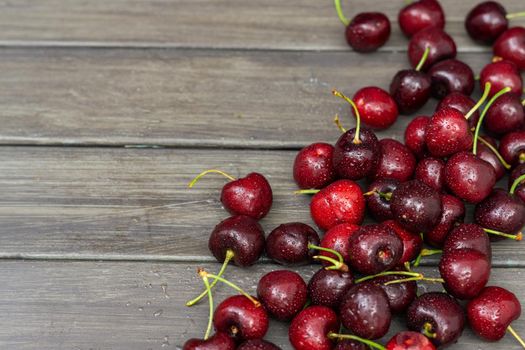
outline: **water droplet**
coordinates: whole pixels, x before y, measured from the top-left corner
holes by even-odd
[[[168,336],[165,336],[163,342],[161,343],[161,347],[166,347],[170,345]]]
[[[144,311],[144,309],[141,305],[141,307],[138,307],[139,312],[140,311]]]
[[[128,302],[124,305],[127,307],[129,307],[131,304],[131,302]]]
[[[162,285],[161,283],[161,288],[163,292],[166,299],[169,299],[170,298],[168,294],[167,293],[167,287],[168,287],[167,283],[163,283]]]
[[[151,303],[152,302],[148,301],[147,300],[146,305],[151,305]]]
[[[155,317],[158,317],[162,315],[163,314],[163,310],[161,309],[158,310],[153,313],[154,318]]]

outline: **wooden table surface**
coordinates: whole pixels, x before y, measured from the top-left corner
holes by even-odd
[[[190,191],[185,186],[194,175],[207,168],[220,168],[237,177],[255,170],[267,175],[275,192],[274,207],[262,224],[267,232],[282,222],[299,221],[312,224],[308,211],[309,198],[292,195],[291,165],[298,148],[315,141],[334,142],[339,133],[332,123],[333,114],[340,113],[345,125],[353,125],[346,105],[329,94],[333,86],[351,94],[365,84],[387,87],[395,71],[408,66],[406,55],[407,40],[400,34],[395,18],[403,0],[343,1],[348,16],[364,10],[382,10],[393,20],[392,39],[376,53],[362,56],[349,50],[330,0],[116,0],[112,1],[90,0],[0,0],[0,244],[0,349],[127,349],[176,349],[189,337],[202,337],[206,325],[207,304],[186,308],[183,302],[202,289],[195,268],[203,266],[213,271],[219,267],[207,250],[207,238],[214,225],[227,216],[218,199],[224,180],[210,175]],[[505,240],[494,245],[494,266],[491,283],[510,288],[525,302],[525,255],[522,244]],[[490,50],[472,43],[463,29],[463,17],[478,0],[441,0],[447,14],[447,29],[457,41],[460,56],[478,72],[491,58]],[[249,269],[229,268],[227,276],[253,293],[259,276],[277,267],[266,260]],[[449,349],[520,349],[510,335],[498,344],[483,343],[467,329],[459,344]],[[289,350],[286,325],[273,322],[267,338]],[[396,125],[379,136],[400,139],[408,118],[402,116]],[[524,11],[524,0],[502,0],[509,12]],[[423,271],[436,275],[436,259],[426,259]],[[224,287],[217,287],[217,302],[232,292]],[[318,267],[298,268],[307,279]],[[517,320],[513,327],[525,335],[525,321]],[[403,327],[402,318],[394,323],[391,333]],[[436,103],[432,100],[422,113],[431,113]]]

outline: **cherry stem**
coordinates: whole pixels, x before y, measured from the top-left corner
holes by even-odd
[[[421,333],[431,339],[436,338],[437,334],[434,332],[432,332],[433,327],[431,323],[427,322],[423,325],[423,330],[422,328]]]
[[[344,262],[342,255],[337,251],[332,249],[314,245],[312,244],[308,244],[308,249],[313,249],[330,253],[336,256],[337,260],[327,256],[319,255],[312,257],[317,260],[323,260],[332,263],[332,266],[326,267],[327,270],[338,270],[344,272],[348,272],[349,270],[348,266]]]
[[[501,96],[510,91],[511,91],[511,87],[506,87],[495,94],[489,101],[486,105],[484,109],[476,126],[474,137],[473,148],[473,154],[477,156],[477,146],[479,134],[480,129],[483,122],[484,118],[492,104]],[[486,91],[488,86],[490,90],[490,83],[488,83],[484,86],[486,86]]]
[[[511,195],[515,193],[515,191],[520,184],[524,181],[525,181],[525,174],[519,176],[513,183],[511,187],[509,192]]]
[[[214,308],[213,301],[213,297],[211,292],[211,288],[209,282],[208,277],[205,273],[201,276],[202,278],[208,295],[209,303],[209,316],[208,323],[205,335],[204,336],[204,340],[208,339],[211,332],[212,326],[213,314]],[[198,274],[201,274],[200,270]]]
[[[418,267],[422,258],[422,257],[429,256],[442,253],[442,250],[437,250],[439,249],[434,250],[430,249],[422,249],[420,253],[416,259],[413,265],[414,267]]]
[[[247,298],[254,303],[255,306],[258,307],[261,305],[260,302],[247,293],[245,291],[235,284],[221,277],[207,272],[203,269],[199,270],[199,274],[204,275],[210,278],[218,280],[227,285],[241,294]]]
[[[519,162],[521,163],[525,162],[525,152],[522,152],[518,157]]]
[[[341,123],[338,115],[336,114],[333,121],[342,133],[345,133],[347,130],[343,127]]]
[[[294,194],[315,194],[321,191],[318,189],[303,189],[301,190],[294,191]]]
[[[189,188],[192,188],[199,179],[207,174],[212,173],[217,173],[222,175],[232,181],[235,181],[236,179],[230,175],[222,171],[214,169],[210,169],[205,171],[204,171],[195,177],[188,185]]]
[[[334,0],[334,5],[339,18],[344,25],[347,26],[350,24],[350,20],[348,20],[343,13],[341,6],[340,0]]]
[[[467,120],[476,112],[485,101],[487,98],[489,94],[491,87],[491,83],[487,82],[485,85],[484,92],[482,96],[478,102],[473,106],[469,112],[465,115],[465,119],[467,119]]]
[[[523,234],[520,232],[517,234],[516,235],[504,233],[504,232],[494,230],[485,228],[483,228],[484,231],[490,234],[491,234],[504,237],[518,241],[521,241],[523,237],[522,238]]]
[[[311,244],[308,244],[308,249],[313,249],[330,253],[335,255],[340,263],[344,263],[344,260],[341,254],[337,251],[332,249],[319,246]]]
[[[418,64],[415,69],[416,71],[420,71],[425,63],[428,57],[430,51],[430,47],[427,46]]]
[[[329,332],[327,336],[330,339],[340,339],[338,340],[344,339],[357,341],[364,344],[368,345],[370,347],[380,350],[385,350],[387,349],[383,346],[377,343],[370,340],[359,337],[354,335],[344,334],[340,334],[332,332]]]
[[[359,279],[354,280],[354,283],[359,283],[373,279],[378,277],[390,275],[408,276],[415,277],[420,277],[421,275],[422,274],[416,272],[402,271],[386,271],[380,273],[363,277]]]
[[[525,348],[525,342],[517,333],[510,325],[507,328],[508,331],[513,335],[523,348]]]
[[[390,199],[391,201],[392,193],[393,192],[381,192],[376,190],[372,190],[372,191],[367,192],[362,195],[366,196],[370,196],[376,194],[385,199],[389,201]]]
[[[521,17],[525,17],[525,12],[518,12],[516,13],[511,13],[506,15],[507,20],[508,19],[511,19]]]
[[[506,162],[496,148],[482,137],[480,135],[478,138],[485,146],[491,150],[498,159],[503,166],[508,170],[512,169],[511,168],[511,165]]]
[[[522,105],[525,106],[525,98],[522,102]]]
[[[234,253],[231,249],[227,249],[225,259],[224,261],[221,268],[218,273],[217,276],[222,277],[225,271],[227,266],[231,260],[232,260],[235,254]],[[208,291],[205,289],[199,296],[191,300],[186,303],[186,306],[190,307],[194,305],[202,299],[206,295]],[[218,280],[216,278],[211,284],[210,289],[211,289],[217,284]]]
[[[334,89],[332,92],[333,94],[334,95],[343,99],[351,105],[354,111],[356,118],[356,123],[355,134],[353,142],[355,144],[360,144],[361,142],[360,137],[359,139],[360,133],[360,127],[361,121],[359,112],[356,105],[355,104],[352,100],[340,92]]]
[[[414,281],[425,281],[435,283],[445,283],[445,281],[441,278],[428,278],[423,275],[424,274],[418,273],[419,276],[396,280],[391,281],[387,282],[383,285],[387,286],[386,285],[396,284]]]

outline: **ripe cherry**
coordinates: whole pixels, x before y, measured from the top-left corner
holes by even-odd
[[[312,305],[322,305],[334,309],[338,307],[343,297],[347,291],[353,284],[353,276],[351,272],[345,272],[338,270],[329,270],[325,268],[322,268],[313,275],[308,284],[308,295]]]
[[[319,244],[319,237],[316,231],[311,227],[303,223],[295,222],[280,225],[269,234],[266,240],[266,252],[269,258],[278,263],[289,266],[302,265],[312,261],[315,254],[315,249]]]
[[[281,350],[281,348],[270,342],[262,339],[251,339],[253,340],[248,340],[239,345],[236,350]]]
[[[512,189],[513,185],[516,184],[515,187],[514,191],[515,195],[522,199],[525,203],[525,181],[516,181],[520,176],[525,174],[525,164],[520,164],[513,169],[509,177],[509,182],[508,186],[509,190]]]
[[[421,236],[418,234],[414,234],[406,230],[398,223],[394,220],[386,220],[382,224],[390,228],[398,237],[402,241],[403,247],[403,252],[401,257],[398,263],[399,266],[403,266],[404,264],[413,260],[417,257],[420,252],[422,248],[423,242]]]
[[[423,158],[427,151],[425,142],[426,136],[426,128],[431,118],[427,116],[418,116],[411,121],[407,126],[405,130],[404,136],[404,140],[405,144],[416,156],[419,159]]]
[[[510,61],[517,65],[520,70],[525,70],[525,28],[521,27],[514,27],[507,30],[502,34],[499,37],[494,44],[493,49],[494,55]]]
[[[466,212],[464,203],[459,199],[454,196],[447,194],[441,194],[440,196],[442,204],[442,212],[440,216],[438,224],[424,235],[425,241],[430,244],[437,247],[441,247],[449,233],[457,224],[463,222]]]
[[[386,345],[386,350],[435,350],[436,348],[427,337],[420,333],[416,332],[407,331],[403,331],[395,335]]]
[[[215,350],[219,349],[224,350],[236,350],[236,345],[233,339],[224,333],[218,332],[212,336],[205,340],[193,338],[188,340],[183,346],[183,350]]]
[[[456,109],[460,111],[463,115],[467,115],[470,111],[471,114],[468,120],[469,128],[475,128],[480,117],[480,114],[477,108],[473,108],[477,103],[470,97],[461,93],[456,92],[450,94],[446,96],[440,101],[436,107],[436,112],[444,107],[448,107]]]
[[[349,240],[352,235],[359,229],[359,225],[344,223],[335,226],[330,229],[326,231],[321,241],[320,246],[323,248],[334,250],[340,253],[343,258],[344,262],[349,263]],[[333,259],[338,259],[335,255],[327,251],[321,251],[320,255],[329,257]]]
[[[521,130],[525,125],[525,111],[519,96],[511,93],[509,93],[499,98],[490,108],[487,114],[484,126],[487,131],[496,135],[502,135],[517,130]]]
[[[461,249],[472,249],[478,251],[487,256],[488,260],[491,261],[492,254],[490,241],[488,235],[481,226],[474,224],[467,224],[461,223],[451,231],[446,238],[443,245],[443,253],[446,253]]]
[[[430,153],[435,157],[447,157],[471,148],[472,144],[472,136],[470,132],[470,128],[467,120],[463,114],[457,110],[449,107],[444,107],[434,113],[426,129],[426,146]]]
[[[373,180],[381,178],[389,178],[398,180],[402,182],[409,180],[413,175],[416,165],[416,158],[408,148],[397,140],[385,138],[379,141],[380,147],[380,155],[378,159],[377,166],[375,170],[370,177]]]
[[[465,27],[470,37],[476,41],[489,45],[493,44],[496,39],[504,32],[508,29],[508,22],[507,13],[504,7],[500,3],[493,1],[485,1],[475,6],[468,14],[465,20]]]
[[[428,73],[431,78],[431,89],[433,97],[439,99],[443,98],[451,93],[458,92],[469,96],[473,91],[475,85],[474,74],[471,68],[465,63],[456,59],[448,59],[443,61],[438,62],[431,67]]]
[[[415,172],[415,179],[416,179],[424,183],[428,186],[437,191],[441,191],[443,189],[444,181],[444,171],[446,163],[442,160],[438,158],[426,157],[419,162],[416,167]]]
[[[387,296],[391,312],[398,314],[404,312],[414,300],[417,296],[417,290],[418,290],[416,281],[408,281],[400,283],[388,284],[389,282],[403,279],[407,276],[397,275],[385,275],[374,278],[369,282],[376,284],[382,288]]]
[[[308,188],[318,189],[322,188],[334,181],[336,178],[335,170],[332,162],[334,148],[332,145],[325,143],[314,143],[302,149],[296,156],[293,167],[293,177],[299,188],[304,189],[310,189]]]
[[[336,313],[330,308],[323,306],[309,306],[300,312],[292,321],[288,330],[289,338],[291,344],[295,350],[332,350],[335,341],[327,336],[331,333],[336,333],[339,329],[339,322]]]
[[[448,34],[438,27],[430,27],[420,31],[413,35],[409,43],[408,52],[409,61],[413,67],[416,67],[425,50],[429,48],[429,54],[427,59],[422,68],[422,71],[426,71],[437,62],[447,59],[456,57],[456,45],[453,39]]]
[[[505,135],[500,141],[499,151],[504,160],[508,163],[514,166],[520,164],[525,163],[525,131],[515,131]]]
[[[399,12],[398,19],[399,25],[403,33],[408,37],[410,37],[422,30],[431,27],[436,27],[443,29],[445,25],[445,15],[442,8],[437,0],[419,0],[411,3],[406,6]]]
[[[396,122],[399,112],[396,103],[390,94],[381,88],[373,86],[369,86],[360,89],[354,94],[353,99],[363,123],[375,129],[386,129]],[[353,114],[357,117],[356,113]]]
[[[400,182],[398,180],[386,178],[382,178],[375,181],[370,184],[365,195],[367,207],[370,213],[376,220],[380,222],[394,218],[391,208],[391,193],[396,189]]]
[[[480,74],[480,85],[482,89],[487,83],[491,83],[491,89],[488,95],[491,97],[499,91],[507,87],[511,88],[511,92],[517,95],[521,95],[523,88],[523,82],[518,67],[513,62],[506,60],[501,60],[487,64],[482,70]]]
[[[478,136],[479,145],[478,143],[477,155],[479,158],[491,164],[494,169],[496,176],[496,180],[500,179],[506,174],[506,170],[510,169],[512,167],[502,158],[497,149],[497,145],[496,140],[488,136]]]
[[[266,216],[272,205],[272,190],[270,185],[264,176],[258,173],[251,173],[243,178],[237,179],[219,170],[212,169],[203,172],[193,179],[188,186],[191,188],[200,178],[209,173],[218,173],[232,180],[224,186],[221,193],[221,201],[227,211],[234,215],[246,215],[258,220]]]

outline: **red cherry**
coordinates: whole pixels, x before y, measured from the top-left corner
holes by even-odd
[[[499,151],[504,160],[508,163],[515,166],[521,164],[525,163],[525,131],[517,131],[506,134],[501,140],[499,147]]]
[[[270,342],[265,340],[259,339],[251,339],[253,340],[248,340],[239,345],[236,350],[281,350],[281,348]],[[215,349],[218,350],[223,350],[221,349]]]
[[[428,48],[430,49],[428,57],[422,68],[423,71],[425,71],[437,62],[447,59],[456,57],[456,45],[453,39],[445,32],[441,29],[436,27],[429,27],[418,32],[411,38],[408,49],[408,56],[412,67],[416,67],[418,64],[425,50]]]
[[[352,235],[359,229],[359,225],[344,223],[335,226],[328,230],[324,235],[321,241],[320,246],[326,248],[339,252],[342,256],[346,264],[349,262],[349,240]],[[321,251],[319,255],[330,257],[330,258],[337,259],[335,255],[329,252],[325,251]],[[323,262],[323,264],[328,264],[327,262]]]
[[[417,332],[407,331],[403,331],[398,333],[392,337],[386,345],[386,350],[435,350],[436,348],[427,337],[422,334]]]
[[[408,148],[397,140],[391,139],[383,139],[379,141],[381,151],[375,171],[370,178],[373,180],[381,178],[389,178],[398,180],[402,182],[409,180],[413,175],[416,165],[416,158]]]
[[[431,87],[432,95],[439,100],[452,93],[457,92],[467,95],[471,94],[475,85],[474,74],[471,68],[465,63],[456,59],[448,59],[434,64],[430,69],[428,73],[431,78]]]
[[[484,125],[486,131],[496,135],[503,135],[510,132],[523,129],[525,125],[525,112],[519,95],[509,93],[502,96],[491,105],[485,118]]]
[[[411,121],[407,126],[405,130],[404,137],[405,144],[418,158],[422,158],[426,152],[426,146],[425,142],[426,136],[426,128],[431,118],[427,116],[418,116]]]
[[[209,338],[205,340],[199,339],[190,339],[184,344],[183,349],[184,350],[236,350],[235,342],[228,335],[224,333],[218,332]]]
[[[324,187],[335,180],[336,176],[332,161],[334,149],[332,145],[325,143],[314,143],[302,149],[296,156],[293,167],[293,173],[294,179],[300,189],[307,189],[311,188],[315,189],[319,189]]]
[[[435,112],[426,128],[425,139],[427,148],[432,155],[436,157],[446,157],[471,148],[472,144],[472,135],[467,120],[463,114],[457,110],[452,108],[445,107]]]
[[[492,1],[485,1],[474,7],[468,14],[465,21],[465,26],[467,31],[471,38],[479,42],[490,45],[508,28],[508,20],[506,17],[507,13],[504,7],[499,3]]]
[[[501,58],[511,61],[517,65],[520,70],[525,70],[525,28],[521,27],[513,27],[504,32],[496,41],[493,47],[494,55]]]
[[[412,36],[423,29],[431,27],[437,27],[443,29],[445,25],[445,15],[438,1],[434,0],[418,0],[420,1],[415,1],[406,6],[399,12],[398,19],[399,25],[403,33],[408,37]]]
[[[436,112],[444,107],[454,108],[460,111],[463,115],[467,115],[473,108],[476,104],[476,101],[469,97],[461,93],[456,92],[448,95],[443,98],[438,104],[436,108]],[[480,117],[479,109],[475,109],[468,120],[469,125],[471,128],[475,128]]]
[[[334,345],[333,341],[327,335],[339,331],[339,322],[336,313],[330,308],[323,306],[310,306],[301,311],[292,321],[289,328],[289,340],[295,350],[331,350]]]
[[[426,157],[418,163],[415,172],[415,179],[416,179],[424,183],[428,186],[438,191],[442,190],[444,182],[444,171],[446,163],[442,160],[437,158],[430,157]]]
[[[390,220],[383,222],[383,224],[393,230],[398,237],[402,242],[403,246],[403,253],[399,261],[398,265],[402,266],[407,262],[409,262],[415,259],[421,251],[423,243],[422,239],[420,235],[411,233],[410,231],[406,230],[399,224],[393,220]]]
[[[523,80],[517,67],[513,62],[506,60],[499,61],[487,64],[482,70],[480,74],[480,85],[482,90],[487,83],[491,83],[491,87],[489,95],[491,97],[504,88],[509,87],[511,88],[511,92],[517,95],[521,95],[523,90]]]
[[[465,215],[465,205],[460,199],[448,194],[441,194],[442,210],[438,224],[430,231],[424,235],[425,241],[430,244],[437,247],[441,247],[449,233],[454,227],[457,224],[463,222]]]
[[[371,52],[376,50],[385,44],[390,37],[391,27],[389,19],[384,14],[377,12],[367,12],[365,13],[361,13],[355,16],[347,27],[345,34],[348,45],[358,52]]]
[[[369,86],[358,90],[354,95],[353,100],[361,117],[362,122],[376,129],[385,129],[394,124],[398,116],[398,111],[396,103],[389,93],[379,87]]]

